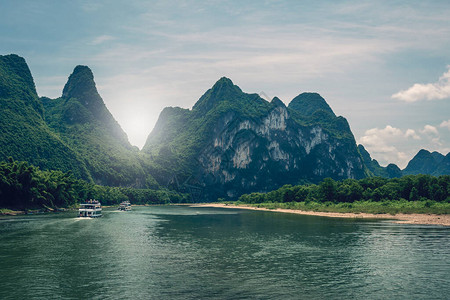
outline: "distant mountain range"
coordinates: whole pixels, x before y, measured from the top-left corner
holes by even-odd
[[[386,167],[380,166],[378,162],[370,157],[370,155],[362,145],[358,145],[358,148],[361,154],[365,164],[372,173],[376,176],[391,178],[395,178],[407,175],[427,174],[435,176],[446,175],[450,175],[450,152],[445,156],[437,152],[430,153],[429,151],[422,149],[412,158],[405,169],[400,170],[398,166],[394,164],[390,164]]]
[[[246,94],[228,78],[222,78],[198,100],[191,110],[177,107],[168,107],[163,110],[142,151],[130,144],[125,133],[106,107],[96,88],[92,72],[87,66],[77,66],[69,77],[59,99],[38,98],[31,73],[24,59],[16,55],[0,56],[0,161],[10,156],[17,160],[24,160],[44,169],[55,169],[72,172],[77,177],[103,185],[157,188],[162,185],[186,192],[199,199],[235,198],[244,193],[273,190],[285,184],[316,182],[328,177],[338,180],[349,178],[359,179],[369,176],[398,177],[403,175],[420,173],[435,175],[450,174],[449,153],[445,156],[436,152],[420,151],[403,171],[393,164],[384,167],[380,166],[361,145],[357,146],[353,135],[345,118],[336,115],[323,98],[318,93],[303,93],[293,99],[287,107],[276,97],[269,102],[257,94]]]
[[[370,154],[366,150],[363,145],[358,145],[358,149],[361,154],[362,157],[365,164],[370,171],[373,175],[382,177],[391,178],[395,178],[400,177],[402,176],[402,172],[398,166],[394,164],[390,164],[386,167],[384,167],[380,166],[377,160],[371,158]]]
[[[408,164],[406,168],[402,172],[403,175],[428,174],[435,176],[444,175],[450,175],[450,152],[445,156],[437,152],[430,153],[429,151],[422,149],[416,155]]]

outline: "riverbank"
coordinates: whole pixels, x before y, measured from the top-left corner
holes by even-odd
[[[2,209],[0,209],[0,216],[13,216],[26,214],[26,212],[21,210]]]
[[[256,207],[244,205],[238,205],[219,203],[207,203],[203,204],[196,204],[191,206],[202,207],[233,208],[238,209],[242,209],[266,211],[307,215],[340,218],[372,219],[382,219],[391,220],[395,223],[412,224],[435,225],[450,226],[450,215],[446,214],[442,215],[434,214],[402,214],[402,213],[393,215],[389,214],[380,214],[358,213],[345,213],[327,212],[307,211],[292,209],[283,209],[279,208],[275,209],[269,209],[260,207]]]
[[[51,212],[62,212],[70,210],[73,210],[70,208],[50,208],[46,208],[34,209],[20,210],[4,209],[0,209],[0,216],[15,216],[20,215],[35,214],[39,214]]]

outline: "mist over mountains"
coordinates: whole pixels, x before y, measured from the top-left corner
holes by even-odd
[[[287,106],[275,96],[270,102],[257,94],[246,94],[228,78],[223,77],[197,101],[191,110],[177,107],[167,107],[160,114],[158,121],[141,151],[129,143],[127,136],[107,108],[96,88],[92,71],[86,66],[76,66],[62,90],[62,96],[56,99],[38,97],[32,75],[24,59],[16,55],[0,56],[0,160],[6,160],[10,155],[16,160],[27,161],[43,169],[53,169],[72,172],[77,177],[102,185],[144,188],[168,187],[210,200],[221,198],[235,198],[243,193],[273,190],[285,184],[314,183],[328,177],[338,180],[349,178],[359,179],[370,176],[379,176],[393,178],[408,174],[421,174],[441,175],[450,173],[450,156],[422,150],[413,158],[404,170],[400,170],[396,165],[380,166],[361,145],[357,145],[346,118],[336,115],[324,99],[318,93],[303,93],[294,98]]]

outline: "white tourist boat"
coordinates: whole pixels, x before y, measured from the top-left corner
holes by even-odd
[[[123,211],[130,211],[131,209],[131,205],[129,201],[124,201],[122,202],[121,202],[118,208],[118,210]]]
[[[80,204],[80,206],[78,216],[81,217],[85,217],[92,218],[101,217],[102,215],[102,209],[101,204],[98,200],[94,200],[90,199],[92,200],[87,200],[84,202]]]

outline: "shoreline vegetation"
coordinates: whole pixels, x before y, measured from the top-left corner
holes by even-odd
[[[359,217],[393,219],[397,219],[403,222],[417,224],[436,224],[450,226],[450,175],[444,175],[436,177],[429,175],[418,174],[389,179],[380,177],[368,177],[360,180],[348,179],[341,181],[336,181],[330,178],[326,178],[318,184],[286,185],[276,190],[265,193],[254,193],[241,195],[237,202],[217,201],[226,204],[232,204],[238,207],[248,207],[252,209],[272,210],[333,217],[347,217],[352,218]]]
[[[80,203],[87,199],[97,199],[104,205],[116,205],[123,201],[129,201],[135,204],[160,204],[186,202],[189,200],[187,194],[182,194],[175,191],[160,187],[156,189],[139,189],[131,187],[119,187],[103,186],[87,182],[81,179],[77,178],[70,172],[65,173],[61,171],[51,170],[43,170],[24,161],[14,161],[11,157],[6,161],[0,162],[0,214],[22,214],[18,211],[25,213],[37,213],[51,211],[57,211],[76,207]]]
[[[396,214],[380,213],[350,212],[338,212],[305,210],[284,208],[278,207],[272,203],[260,204],[245,204],[237,202],[233,203],[210,203],[194,204],[190,207],[206,207],[223,208],[240,209],[264,211],[297,214],[315,216],[338,218],[369,219],[379,219],[390,220],[395,223],[404,224],[431,225],[435,225],[450,226],[450,214],[410,213],[398,213]]]
[[[371,218],[400,218],[404,221],[410,220],[412,215],[432,216],[437,221],[419,221],[423,224],[440,224],[449,226],[450,206],[450,174],[436,177],[428,175],[409,175],[399,178],[389,179],[378,177],[370,177],[358,180],[348,179],[341,181],[326,178],[318,184],[286,185],[276,190],[264,193],[242,194],[236,202],[227,202],[220,198],[216,201],[225,207],[233,206],[250,208],[321,215],[334,214],[341,214],[345,217],[359,217],[369,214]],[[33,214],[47,212],[56,212],[76,208],[78,204],[86,199],[97,199],[105,206],[118,204],[123,201],[130,201],[133,205],[194,203],[190,195],[160,187],[156,189],[140,189],[129,187],[113,187],[96,185],[77,178],[69,172],[42,170],[26,162],[15,161],[11,158],[4,162],[0,162],[0,215]]]

